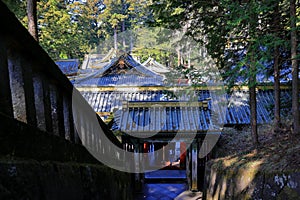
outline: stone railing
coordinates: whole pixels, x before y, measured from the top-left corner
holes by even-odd
[[[57,136],[75,144],[82,144],[82,136],[77,130],[74,121],[72,103],[72,95],[79,92],[75,89],[68,79],[60,70],[56,64],[31,36],[28,32],[2,2],[0,0],[0,24],[1,28],[0,35],[0,114],[4,116],[24,123],[30,126]],[[94,137],[89,137],[88,133],[94,130],[88,128],[92,126],[90,121],[84,119],[84,112],[76,117],[86,129],[84,133],[93,144],[97,144],[97,151],[104,151],[103,148],[107,148],[99,142],[100,138],[95,138],[96,134],[90,134]],[[121,148],[121,144],[96,113],[95,115],[103,131],[113,144]],[[119,152],[115,152],[116,157],[111,157],[116,163],[122,161],[122,154]],[[81,95],[78,98],[82,99],[81,102],[85,107],[91,108]]]

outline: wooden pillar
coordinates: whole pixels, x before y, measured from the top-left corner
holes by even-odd
[[[191,190],[194,191],[198,191],[198,146],[196,141],[194,141],[191,146],[191,176]]]
[[[200,187],[199,188],[200,184],[199,184],[201,180],[199,180],[199,158],[198,159],[199,151],[199,142],[196,140],[192,142],[192,143],[187,151],[186,158],[186,173],[188,181],[189,189],[192,191],[199,191]]]
[[[187,149],[186,154],[186,174],[188,186],[189,189],[191,189],[191,166],[192,168],[191,163],[191,146]]]
[[[0,83],[0,113],[2,113],[10,117],[13,117],[13,112],[12,99],[10,86],[9,82],[10,82],[9,78],[8,63],[7,49],[6,45],[6,41],[4,37],[2,36],[0,36]]]
[[[185,167],[186,157],[186,146],[185,142],[180,142],[180,167],[183,168]]]
[[[204,185],[204,178],[205,166],[208,156],[208,155],[203,158],[199,158],[199,156],[198,157],[199,162],[198,163],[198,185],[199,189],[202,189]],[[204,155],[206,154],[204,153],[208,151],[208,145],[209,145],[207,141],[205,140],[201,140],[203,141],[198,142],[198,146],[199,150],[198,155]]]
[[[141,173],[136,173],[140,171],[141,165],[141,160],[140,156],[141,156],[140,152],[142,152],[142,145],[137,141],[135,141],[134,144],[134,156],[135,172],[136,172],[135,175],[135,190],[137,191],[141,191],[142,189],[142,178]]]

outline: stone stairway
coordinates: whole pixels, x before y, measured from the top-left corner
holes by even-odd
[[[201,199],[203,193],[199,192],[195,193],[189,191],[186,178],[185,170],[159,170],[157,171],[149,172],[145,174],[143,190],[135,195],[135,200],[174,200],[174,199],[178,200],[182,200]]]

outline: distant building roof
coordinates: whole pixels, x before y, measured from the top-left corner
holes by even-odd
[[[96,68],[98,69],[102,68],[108,64],[109,64],[111,60],[117,56],[117,51],[113,48],[106,54],[96,54],[96,53],[85,55],[85,57],[82,65],[81,68],[82,69]]]
[[[159,63],[153,58],[149,57],[146,61],[142,63],[142,65],[147,67],[149,69],[157,73],[165,73],[170,72],[170,69]]]
[[[79,64],[79,60],[77,59],[67,59],[63,60],[59,60],[55,62],[63,73],[68,76],[77,75],[78,71]]]
[[[155,77],[141,76],[134,74],[120,74],[118,75],[109,75],[98,78],[97,77],[86,79],[82,81],[79,84],[78,82],[75,84],[82,86],[80,87],[87,86],[91,87],[106,86],[159,86],[163,85],[163,82],[161,77]]]
[[[92,86],[90,87],[101,86],[127,85],[136,86],[146,86],[155,85],[159,86],[163,84],[164,76],[158,74],[148,69],[136,61],[128,54],[123,55],[114,59],[108,64],[102,68],[90,74],[83,78],[78,78],[75,82],[75,86]]]

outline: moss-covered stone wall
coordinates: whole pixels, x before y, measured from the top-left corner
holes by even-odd
[[[290,200],[296,200],[300,199],[300,171],[272,171],[268,172],[264,171],[260,171],[260,161],[248,163],[239,168],[233,168],[227,167],[224,163],[220,166],[220,161],[216,160],[208,162],[205,173],[205,180],[204,197],[208,200],[226,200],[230,199],[235,200],[257,199],[258,200],[274,200],[272,199],[281,200],[285,199]]]
[[[57,200],[61,199],[96,200],[100,199],[107,200],[115,200],[113,199],[123,200],[132,199],[132,192],[130,174],[128,174],[113,170],[104,166],[88,164],[65,163],[51,162],[41,162],[25,160],[14,161],[8,160],[2,160],[0,163],[0,199],[32,199]]]

